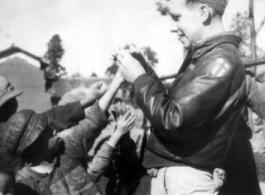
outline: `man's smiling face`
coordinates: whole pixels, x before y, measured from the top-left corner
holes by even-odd
[[[170,0],[169,7],[168,5],[169,11],[169,13],[174,22],[176,30],[175,28],[174,30],[178,36],[180,41],[183,43],[184,47],[188,48],[191,44],[193,44],[200,40],[201,36],[201,29],[203,25],[200,19],[200,10],[198,4],[199,3],[191,3],[187,4],[186,0]]]

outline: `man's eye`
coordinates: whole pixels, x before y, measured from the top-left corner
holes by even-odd
[[[178,21],[180,17],[180,16],[171,15],[171,17],[174,21]]]

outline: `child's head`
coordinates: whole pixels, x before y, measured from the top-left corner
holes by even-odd
[[[10,116],[16,112],[18,105],[17,101],[15,97],[20,95],[22,92],[18,90],[15,89],[4,77],[0,76],[0,113],[4,113],[5,114],[0,114],[0,122],[4,122],[8,120]]]
[[[0,160],[0,195],[11,195],[15,194],[15,174],[11,167],[8,164],[8,163],[1,159]]]
[[[35,141],[30,145],[22,152],[22,156],[23,158],[28,160],[31,161],[32,157],[33,157],[39,154],[44,157],[48,155],[48,156],[52,156],[60,149],[63,144],[63,139],[59,138],[56,131],[48,128],[46,128],[39,136],[36,141]]]
[[[61,140],[56,136],[56,132],[48,126],[48,118],[46,114],[38,114],[31,110],[21,110],[13,115],[7,122],[7,123],[3,139],[5,150],[10,153],[18,155],[22,157],[34,157],[35,154],[39,154],[43,152],[48,152],[53,153],[58,149],[61,144]]]

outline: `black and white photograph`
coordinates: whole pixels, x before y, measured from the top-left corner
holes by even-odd
[[[0,0],[0,195],[265,195],[265,0],[52,0]]]

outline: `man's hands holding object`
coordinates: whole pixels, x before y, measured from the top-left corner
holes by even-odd
[[[123,77],[127,82],[132,83],[141,75],[146,73],[145,69],[142,66],[140,62],[131,55],[133,53],[139,53],[136,49],[135,47],[130,47],[130,49],[124,49],[117,51],[115,55],[114,55],[117,61],[117,64],[120,72]]]

